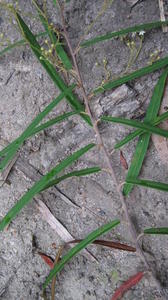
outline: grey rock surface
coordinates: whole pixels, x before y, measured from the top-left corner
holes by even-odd
[[[32,201],[17,217],[11,224],[8,229],[0,233],[0,300],[35,300],[42,299],[42,285],[50,269],[36,252],[41,251],[55,258],[57,247],[62,243],[61,239],[43,219]],[[133,245],[127,224],[125,223],[121,206],[115,185],[107,173],[103,172],[86,177],[69,179],[59,184],[59,189],[78,206],[76,207],[66,202],[58,191],[53,188],[43,193],[43,201],[48,206],[52,213],[68,230],[75,238],[83,238],[91,231],[108,221],[117,218],[122,220],[121,224],[104,237]],[[34,117],[59,93],[27,46],[17,48],[0,58],[0,143],[2,148],[5,140],[10,142],[20,135]],[[93,245],[88,247],[89,251],[97,258],[98,263],[91,262],[81,255],[76,256],[63,270],[57,277],[55,299],[64,300],[110,300],[117,286],[143,268],[142,260],[135,254],[99,247]],[[96,140],[93,131],[79,117],[75,116],[66,121],[46,130],[27,141],[21,150],[20,159],[20,164],[26,160],[28,165],[27,169],[33,167],[43,175],[64,158],[77,149]],[[129,85],[124,85],[90,100],[92,111],[98,118],[103,114],[133,118],[139,118],[145,112],[160,72],[160,71],[136,80]],[[107,67],[111,74],[111,78],[118,76],[125,71],[129,58],[129,49],[119,38],[110,41],[97,44],[93,47],[81,49],[78,60],[85,86],[89,93],[105,79],[105,73],[102,60],[107,59]],[[123,296],[123,299],[152,300],[163,299],[163,292],[168,296],[168,240],[162,236],[142,238],[143,250],[149,262],[154,268],[158,279],[163,287],[162,293],[159,291],[151,275],[146,275],[142,281]],[[159,20],[158,0],[151,0],[143,1],[135,6],[130,13],[130,6],[134,1],[114,0],[112,5],[94,25],[87,35],[86,39],[134,24]],[[138,235],[144,228],[154,226],[167,226],[168,201],[166,193],[136,187],[128,199],[129,211],[136,228]],[[85,29],[94,19],[101,8],[103,0],[71,0],[66,6],[65,10],[68,32],[74,48],[76,46]],[[0,219],[4,216],[7,212],[33,184],[33,178],[19,169],[19,161],[10,173],[8,180],[0,189]],[[145,66],[148,62],[151,54],[158,48],[161,58],[166,55],[168,47],[167,34],[163,34],[160,28],[145,33],[142,50],[137,60],[129,71]],[[141,176],[158,181],[167,182],[168,170],[159,158],[154,146],[151,144],[142,169]],[[120,140],[131,130],[123,126],[102,123],[100,129],[103,139],[110,153],[116,141]],[[22,9],[24,18],[36,33],[43,29],[35,16],[35,11],[31,1],[20,0],[19,5]],[[98,149],[94,149],[81,158],[75,168],[83,168],[89,166],[99,165],[106,167],[104,158]],[[0,31],[13,42],[19,38],[19,33],[9,24],[6,13],[0,11]],[[114,168],[119,181],[123,182],[126,174],[120,163],[119,152],[115,152],[111,156]],[[47,2],[50,19],[56,24],[60,26],[59,12],[53,8],[52,1]],[[123,148],[124,155],[129,165],[136,144],[137,139]],[[66,102],[62,101],[59,105],[49,116],[51,118],[71,109]],[[48,300],[50,296],[50,285],[47,289]]]

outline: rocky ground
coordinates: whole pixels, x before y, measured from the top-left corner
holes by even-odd
[[[55,258],[56,248],[62,243],[61,239],[46,222],[39,213],[33,200],[11,224],[9,228],[0,234],[0,299],[7,300],[32,300],[41,299],[42,285],[50,269],[36,252],[41,251]],[[20,134],[37,114],[59,93],[28,47],[20,47],[0,58],[0,138],[1,148]],[[119,199],[116,188],[108,174],[103,172],[96,175],[71,179],[59,184],[60,191],[53,188],[43,193],[41,197],[52,213],[68,230],[75,238],[81,238],[102,224],[116,218],[123,220],[123,216]],[[66,156],[90,142],[94,140],[94,133],[80,118],[76,116],[37,135],[26,142],[14,167],[10,173],[8,179],[1,188],[0,195],[0,218],[4,215],[33,183],[37,174],[44,174]],[[130,276],[143,269],[143,264],[140,258],[135,254],[94,246],[88,246],[89,251],[96,256],[98,262],[92,262],[83,255],[76,256],[57,277],[56,288],[56,299],[63,300],[109,300],[118,286]],[[129,85],[123,85],[112,92],[107,92],[92,100],[91,105],[93,111],[99,118],[103,113],[139,119],[144,115],[155,85],[160,74],[160,71],[136,80]],[[126,69],[129,57],[129,50],[122,40],[114,39],[80,51],[79,63],[86,89],[90,91],[101,83],[105,75],[102,60],[107,59],[107,68],[111,73],[111,77],[117,76]],[[146,275],[141,282],[125,295],[122,299],[141,300],[163,299],[163,292],[168,295],[168,241],[166,237],[143,237],[142,247],[148,261],[154,268],[158,279],[163,287],[161,294],[151,276]],[[114,0],[112,5],[90,30],[86,38],[92,37],[135,24],[159,20],[160,15],[157,0],[150,0],[142,1],[130,11],[131,5],[134,1]],[[136,187],[128,201],[130,215],[135,225],[138,235],[145,227],[158,226],[167,226],[167,218],[168,206],[166,193],[142,188]],[[66,6],[66,18],[68,25],[68,30],[73,46],[75,46],[87,27],[93,20],[101,8],[103,0],[71,0]],[[145,32],[142,50],[132,69],[136,69],[146,65],[149,61],[151,53],[158,49],[160,57],[166,56],[168,44],[168,34],[163,34],[161,29]],[[168,167],[160,158],[153,144],[151,143],[140,176],[158,181],[167,182]],[[100,128],[104,141],[110,151],[113,147],[114,143],[126,135],[131,129],[117,125],[101,124]],[[24,17],[36,33],[42,29],[39,20],[33,18],[35,11],[31,1],[20,0],[19,5],[22,9]],[[133,245],[128,229],[127,224],[123,221],[120,226],[106,235],[107,238]],[[79,160],[78,168],[100,164],[105,167],[104,158],[96,149],[89,152]],[[0,12],[0,29],[12,42],[18,39],[20,34],[10,24],[6,14]],[[110,156],[120,183],[125,179],[125,173],[120,162],[119,151]],[[124,155],[129,165],[136,144],[137,139],[123,148]],[[55,24],[60,25],[59,13],[52,7],[52,1],[48,1],[48,9],[50,18]],[[64,100],[50,115],[50,118],[71,109]],[[70,203],[70,198],[77,206]],[[50,286],[47,290],[49,299]]]

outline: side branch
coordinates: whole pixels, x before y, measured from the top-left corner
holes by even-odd
[[[128,224],[132,238],[133,241],[135,245],[137,252],[141,258],[145,266],[146,271],[149,271],[152,275],[153,279],[154,279],[159,290],[162,290],[160,283],[156,278],[154,270],[150,267],[146,258],[139,244],[138,237],[133,223],[130,217],[125,197],[123,195],[119,186],[118,180],[115,174],[111,160],[111,159],[105,146],[101,135],[98,127],[98,123],[96,119],[94,117],[91,111],[89,104],[89,99],[85,90],[84,86],[78,65],[75,52],[74,52],[66,29],[66,25],[64,17],[64,12],[59,0],[57,0],[58,5],[59,5],[62,22],[64,34],[67,44],[69,48],[70,52],[73,62],[76,74],[77,74],[78,80],[82,93],[86,110],[90,118],[93,125],[93,128],[97,139],[98,145],[100,145],[105,157],[108,168],[113,182],[115,183],[118,194],[125,214],[126,220]]]

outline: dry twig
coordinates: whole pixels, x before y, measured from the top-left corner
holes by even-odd
[[[163,0],[158,0],[159,4],[160,16],[161,21],[165,21],[166,19],[165,18],[164,9],[164,5]],[[162,30],[164,34],[165,33],[168,32],[168,26],[162,26]]]
[[[74,239],[74,238],[68,231],[53,215],[48,208],[44,203],[39,197],[40,196],[36,196],[36,202],[37,208],[40,212],[42,217],[60,237],[62,239],[64,243],[68,243],[70,241]],[[81,253],[88,259],[93,262],[97,262],[96,258],[86,249],[84,249]]]

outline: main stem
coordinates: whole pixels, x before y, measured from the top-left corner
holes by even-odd
[[[89,100],[84,87],[83,82],[77,62],[76,55],[73,50],[66,28],[66,25],[64,17],[63,8],[61,5],[59,0],[57,0],[60,10],[62,22],[64,33],[65,38],[70,51],[74,66],[78,79],[78,80],[82,93],[86,110],[90,118],[93,125],[93,128],[95,132],[98,144],[99,144],[104,154],[106,161],[107,165],[109,169],[112,180],[115,183],[118,194],[125,214],[126,220],[128,224],[133,241],[136,247],[136,249],[142,260],[145,266],[147,272],[148,270],[152,275],[153,279],[154,279],[159,290],[162,290],[160,283],[157,279],[154,272],[153,268],[151,268],[139,244],[137,237],[136,231],[133,223],[130,217],[128,210],[127,204],[125,200],[125,198],[121,191],[117,178],[115,174],[111,160],[108,151],[105,146],[101,135],[98,127],[98,123],[96,119],[94,117],[91,111],[89,104]]]

